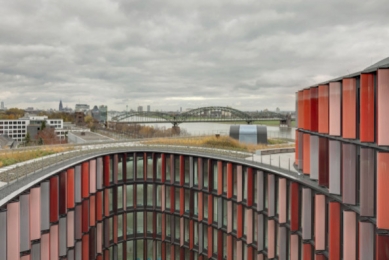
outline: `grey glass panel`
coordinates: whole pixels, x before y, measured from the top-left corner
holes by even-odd
[[[361,216],[374,216],[375,212],[375,167],[374,150],[369,148],[361,148],[360,153],[360,212]]]
[[[258,251],[264,250],[264,235],[265,237],[264,230],[264,219],[263,214],[259,214],[258,217],[258,223],[257,221],[258,228],[257,247]]]
[[[260,211],[264,209],[264,175],[263,171],[257,171],[257,194],[254,194],[254,196],[257,196],[257,210]]]
[[[82,260],[82,248],[81,241],[77,241],[79,242],[76,242],[75,249],[75,260]]]
[[[319,170],[319,138],[318,136],[310,135],[310,178],[316,180],[318,180]],[[300,144],[299,146],[298,148],[300,149]],[[299,143],[300,143],[300,139],[299,138]]]
[[[75,229],[75,239],[81,239],[82,237],[82,228],[81,230],[82,221],[75,221],[77,220],[81,220],[82,218],[82,207],[81,205],[77,205],[75,208],[75,219],[74,223]]]
[[[30,249],[30,201],[29,199],[30,195],[22,195],[18,198],[20,198],[20,251],[22,252]]]
[[[7,237],[7,212],[0,212],[0,259],[7,259]]]
[[[49,230],[49,226],[50,222],[49,217],[49,201],[50,197],[49,192],[49,182],[44,182],[42,183],[41,184],[41,230]]]
[[[329,191],[330,193],[340,195],[341,193],[341,143],[338,141],[333,140],[329,140]]]
[[[74,250],[72,249],[70,249],[67,254],[67,260],[74,260]]]
[[[217,200],[217,223],[218,223],[217,227],[220,229],[223,225],[223,217],[224,219],[223,213],[222,215],[223,209],[223,202],[222,197],[218,197]],[[214,205],[214,210],[216,210],[216,208],[214,204],[213,207]],[[226,216],[224,217],[226,218],[228,217]]]
[[[279,258],[277,259],[287,259],[287,231],[286,227],[279,227],[279,231],[278,246],[279,254],[278,252]]]
[[[311,190],[308,188],[303,188],[302,193],[302,237],[304,240],[307,239],[311,239],[312,231],[312,201]]]
[[[41,256],[40,243],[36,243],[31,246],[31,260],[41,260]],[[74,258],[69,258],[68,256],[68,260]],[[1,249],[0,251],[0,257],[1,255]],[[0,258],[3,259],[7,259],[5,258]]]
[[[269,198],[268,196],[269,201],[268,208],[268,216],[271,217],[275,215],[275,176],[271,174],[268,174],[268,190]]]
[[[360,244],[359,251],[360,260],[367,260],[374,259],[374,247],[375,233],[374,229],[375,229],[374,225],[368,222],[360,222],[359,229],[360,227],[360,233],[359,235],[360,239],[359,246]]]
[[[98,159],[97,157],[96,174],[97,174],[96,185],[97,189],[102,189],[102,181],[103,177],[101,176],[103,176],[102,171],[103,173],[103,161],[101,157],[99,157]]]
[[[77,203],[81,202],[81,166],[79,165],[78,164],[75,168],[75,202]]]
[[[59,219],[59,240],[59,256],[66,256],[67,246],[66,241],[67,243],[67,238],[66,234],[67,230],[67,221],[66,217],[63,217]]]
[[[189,186],[192,188],[194,184],[193,182],[194,178],[194,173],[193,164],[194,166],[193,162],[193,158],[191,155],[189,158],[189,175],[190,181]],[[196,174],[197,176],[197,171]]]
[[[343,143],[342,148],[343,146],[342,153],[342,168],[343,178],[342,189],[343,195],[342,193],[343,202],[349,204],[356,204],[356,159],[357,161],[356,152],[356,145]]]

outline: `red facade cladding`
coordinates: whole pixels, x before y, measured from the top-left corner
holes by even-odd
[[[213,252],[213,239],[217,239],[215,238],[213,238],[213,230],[212,226],[208,226],[208,258],[211,258],[213,253],[212,250]]]
[[[67,170],[67,208],[70,209],[74,208],[75,207],[74,192],[74,168],[71,168]]]
[[[108,155],[104,156],[103,165],[103,183],[105,187],[107,187],[109,186],[110,178],[110,157],[111,156]]]
[[[162,154],[161,157],[161,176],[162,182],[163,184],[166,180],[166,154]]]
[[[298,95],[298,128],[304,129],[304,95],[303,91],[299,91],[297,97]]]
[[[194,221],[192,218],[189,222],[189,248],[191,251],[194,247]]]
[[[217,259],[219,260],[223,260],[223,232],[222,230],[218,230],[218,235],[217,242],[218,240],[217,247]]]
[[[310,105],[311,105],[310,110],[311,119],[310,120],[311,125],[310,130],[313,131],[317,132],[318,130],[318,87],[314,87],[310,89],[311,98]]]
[[[53,223],[57,222],[58,220],[59,209],[58,206],[58,176],[55,176],[50,178],[50,222]]]
[[[315,260],[326,260],[327,259],[325,255],[321,254],[316,254],[315,256]]]
[[[184,188],[180,188],[180,199],[179,197],[180,201],[180,216],[183,216],[185,212],[185,190]]]
[[[90,259],[89,252],[89,234],[85,234],[84,236],[83,234],[82,241],[82,260],[88,260]]]
[[[232,163],[228,162],[230,163],[227,163],[227,197],[228,199],[232,198],[233,194],[233,170]]]
[[[218,172],[217,174],[218,178],[218,182],[217,193],[218,195],[222,195],[223,191],[223,166],[222,161],[218,160],[220,161],[217,161],[217,166]]]
[[[328,85],[320,85],[318,88],[318,131],[319,133],[328,134],[329,128],[329,90]]]
[[[95,226],[96,224],[96,197],[97,196],[93,195],[91,196],[90,197],[89,205],[90,207],[89,212],[89,216],[90,226]]]
[[[329,188],[329,156],[328,152],[329,148],[328,139],[324,137],[319,137],[319,185],[322,186]]]
[[[357,117],[357,87],[355,78],[347,78],[342,80],[342,137],[345,138],[356,139]]]
[[[185,182],[185,163],[184,156],[182,155],[180,155],[179,160],[180,160],[179,163],[180,161],[179,171],[180,181],[180,185],[183,186]]]
[[[82,165],[82,198],[86,198],[89,197],[89,162],[83,162]]]
[[[297,129],[295,132],[295,164],[298,165],[298,159],[299,161],[298,154],[298,141],[299,143],[298,136],[299,134],[297,133],[299,133]]]
[[[103,195],[104,202],[103,207],[104,205],[104,216],[107,217],[109,216],[109,189],[107,188],[108,189],[104,189],[104,197]]]
[[[291,182],[290,189],[291,202],[290,209],[291,212],[290,217],[291,215],[290,223],[290,227],[291,231],[298,231],[299,229],[299,207],[300,209],[299,200],[299,184],[295,182]]]
[[[303,244],[303,260],[313,260],[312,253],[312,245],[310,244]]]
[[[360,139],[361,142],[374,142],[375,126],[374,120],[375,118],[375,99],[374,78],[374,74],[361,74],[360,79]]]
[[[208,223],[210,226],[213,222],[213,195],[209,194],[208,197]]]
[[[328,218],[329,224],[329,237],[328,241],[329,245],[328,247],[329,252],[328,253],[329,259],[334,260],[340,260],[341,258],[341,229],[342,231],[341,222],[341,210],[340,203],[336,202],[330,202],[329,205],[329,214]]]
[[[237,239],[242,238],[243,234],[243,206],[242,204],[238,204],[237,207]]]
[[[304,92],[304,129],[309,130],[311,130],[311,93],[310,89],[305,89]]]
[[[113,217],[113,242],[116,244],[118,241],[118,217],[119,216],[115,215]],[[146,221],[146,218],[145,219]]]
[[[253,198],[254,194],[253,189],[253,170],[252,168],[248,168],[247,172],[247,176],[244,177],[247,178],[247,191],[244,188],[244,192],[247,192],[247,202],[247,206],[251,207],[253,204]]]
[[[87,199],[82,201],[82,232],[84,233],[88,232],[89,228],[89,200]]]
[[[59,175],[59,214],[61,215],[66,214],[67,205],[66,204],[66,198],[67,196],[66,191],[67,193],[66,181],[67,175],[66,177],[66,172],[61,172]]]
[[[303,173],[306,174],[310,174],[310,138],[310,134],[303,133]]]
[[[376,258],[377,260],[386,259],[384,260],[389,259],[389,237],[386,233],[386,235],[377,235],[376,238]]]

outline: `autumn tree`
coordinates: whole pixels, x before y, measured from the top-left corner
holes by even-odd
[[[61,142],[61,140],[60,140],[55,132],[54,128],[51,128],[47,127],[42,130],[39,131],[35,138],[36,139],[37,139],[39,144],[45,145],[56,144],[60,144]]]

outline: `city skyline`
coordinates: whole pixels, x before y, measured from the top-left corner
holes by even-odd
[[[28,5],[13,1],[2,3],[0,29],[0,54],[3,58],[0,64],[0,92],[8,107],[30,107],[51,108],[58,107],[58,100],[62,99],[69,107],[73,107],[80,99],[89,104],[106,104],[114,110],[124,110],[127,104],[134,108],[140,105],[152,104],[154,110],[175,110],[180,107],[229,106],[242,110],[256,110],[279,107],[283,110],[292,110],[294,106],[294,94],[298,89],[359,70],[389,54],[388,21],[384,1],[353,2],[354,8],[350,8],[350,4],[336,1],[321,1],[313,3],[296,1],[279,2],[269,1],[210,1],[154,1],[152,5],[142,1],[102,1],[98,3],[69,1],[61,3],[30,1]]]

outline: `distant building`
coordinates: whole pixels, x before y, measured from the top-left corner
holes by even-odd
[[[74,115],[74,124],[78,125],[80,124],[84,124],[85,120],[84,122],[85,115],[84,112],[75,112]]]
[[[91,111],[91,115],[96,121],[100,121],[100,111],[96,105],[95,105]]]
[[[276,109],[276,112],[280,112],[280,108],[278,106]]]
[[[107,106],[103,105],[101,105],[99,106],[100,116],[100,121],[103,122],[107,122],[108,118],[108,113]]]
[[[150,105],[147,105],[147,112],[148,112],[152,111],[150,109]]]
[[[59,106],[59,110],[60,112],[63,111],[63,107],[62,100],[60,100]]]
[[[4,105],[4,101],[1,101],[1,105],[0,109],[3,110],[5,110]]]
[[[180,107],[180,112],[182,112],[182,107]]]
[[[86,104],[76,104],[75,107],[75,112],[82,112],[86,113],[88,110],[89,112],[90,106]]]
[[[143,112],[143,106],[138,106],[137,112],[138,111],[139,112]]]

